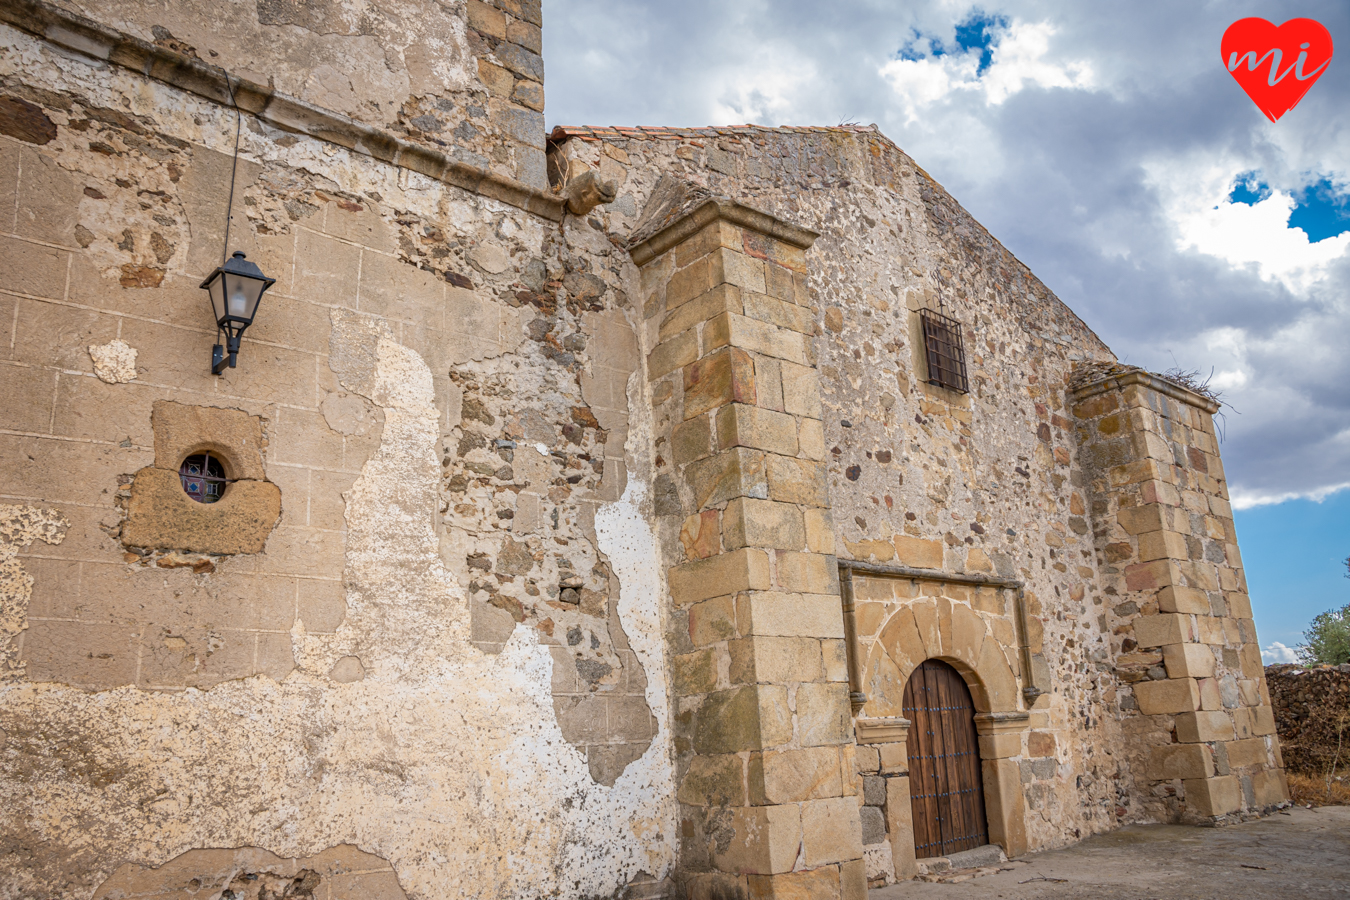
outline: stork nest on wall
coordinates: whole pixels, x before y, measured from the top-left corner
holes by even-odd
[[[1113,362],[1088,362],[1074,368],[1070,378],[1070,387],[1075,390],[1106,378],[1120,376],[1134,372],[1146,371],[1141,367]],[[1222,392],[1209,384],[1212,376],[1203,378],[1198,370],[1184,370],[1178,366],[1161,373],[1148,373],[1165,381],[1193,392],[1217,403],[1223,403]]]

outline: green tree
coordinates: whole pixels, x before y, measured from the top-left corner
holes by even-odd
[[[1325,664],[1336,665],[1350,663],[1350,603],[1340,609],[1323,612],[1314,618],[1304,633],[1305,643],[1296,649],[1301,662],[1308,665]]]

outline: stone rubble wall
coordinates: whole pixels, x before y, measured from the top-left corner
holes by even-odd
[[[1292,772],[1325,777],[1335,763],[1338,774],[1350,771],[1350,665],[1306,667],[1296,665],[1266,666],[1265,673],[1281,750],[1286,768]]]
[[[116,871],[143,889],[171,890],[196,866],[203,880],[229,862],[204,853],[238,852],[286,878],[351,844],[370,856],[371,885],[392,878],[408,897],[653,893],[672,868],[676,843],[659,551],[651,526],[653,468],[637,273],[626,252],[579,219],[560,226],[498,201],[244,115],[229,243],[277,280],[244,338],[238,368],[208,373],[214,330],[201,281],[221,260],[235,130],[233,109],[4,26],[0,32],[0,179],[7,201],[0,226],[0,439],[7,465],[0,467],[0,795],[9,813],[0,825],[0,895],[92,897]],[[242,478],[208,514],[221,530],[190,547],[137,491],[174,482],[178,456],[195,446],[221,453]],[[105,4],[84,11],[158,41],[152,20],[207,58],[216,38],[187,29],[214,20],[198,8]],[[373,40],[282,25],[258,45],[315,60]],[[464,36],[468,20],[414,22],[416,9],[384,6],[352,27],[384,34],[377,68],[410,51],[376,20],[397,11],[434,54],[425,26]],[[248,483],[279,500],[280,508],[236,520],[223,513]],[[310,75],[260,56],[287,88],[301,92]],[[356,109],[401,136],[398,110]],[[464,89],[487,105],[494,93],[471,72]],[[508,33],[531,13],[498,9]],[[280,17],[305,12],[302,4],[262,4]],[[256,32],[227,30],[236,49]],[[543,147],[541,121],[528,144]]]
[[[1032,710],[1034,731],[1045,735],[1023,777],[1030,848],[1054,847],[1144,816],[1127,801],[1134,791],[1131,770],[1122,756],[1105,595],[1102,591],[1067,393],[1071,368],[1079,362],[1113,360],[1108,348],[907,156],[878,133],[779,132],[751,128],[666,140],[626,136],[563,140],[557,151],[618,185],[618,198],[588,215],[593,226],[620,237],[632,231],[663,173],[821,233],[809,255],[812,326],[808,352],[818,368],[835,553],[860,560],[1023,579],[1034,668],[1024,683],[1050,686]],[[916,309],[940,301],[963,323],[972,393],[961,395],[926,385]],[[1017,672],[1019,646],[1009,643],[1003,649]]]

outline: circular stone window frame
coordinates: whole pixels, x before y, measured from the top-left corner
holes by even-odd
[[[228,453],[224,452],[218,443],[210,442],[197,449],[193,449],[183,455],[178,466],[179,477],[185,495],[194,502],[206,507],[212,507],[223,501],[237,479],[233,477],[238,468],[230,459]],[[191,458],[203,456],[216,462],[219,466],[222,474],[220,480],[222,486],[218,496],[213,500],[198,499],[188,490],[184,479],[189,478],[181,471]],[[210,478],[210,476],[203,474],[202,478]]]

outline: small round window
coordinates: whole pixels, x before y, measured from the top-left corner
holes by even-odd
[[[214,503],[222,498],[227,483],[223,466],[217,458],[208,453],[191,455],[180,465],[180,480],[185,491],[190,498],[200,503]]]

